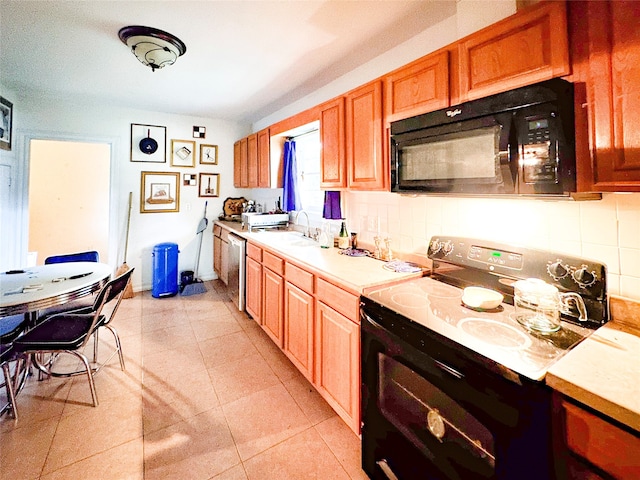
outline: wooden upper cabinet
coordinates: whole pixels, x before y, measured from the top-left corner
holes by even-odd
[[[234,186],[238,188],[246,188],[249,186],[248,155],[248,138],[244,138],[234,143]]]
[[[270,188],[270,176],[271,172],[270,167],[270,130],[267,128],[257,132],[257,156],[258,172],[257,187],[264,188]]]
[[[443,51],[438,53],[425,57],[385,76],[383,80],[385,85],[385,121],[389,122],[448,107],[450,103],[449,88],[449,51]]]
[[[578,34],[586,32],[588,49],[586,82],[589,137],[594,182],[593,189],[599,191],[640,191],[640,27],[640,2],[634,1],[585,2],[581,5],[586,12],[584,30]]]
[[[239,140],[234,143],[234,180],[233,178],[234,187],[239,187],[241,182],[241,144],[242,140]]]
[[[321,170],[320,187],[323,189],[341,189],[347,187],[346,170],[345,127],[345,101],[342,96],[320,106],[320,128],[321,150]]]
[[[382,136],[383,132],[382,113],[382,81],[375,81],[346,94],[346,132],[348,187],[354,190],[384,190],[387,185],[388,170],[383,153]]]
[[[458,43],[458,57],[460,102],[471,100],[557,77],[570,74],[566,5],[565,2],[549,1],[507,18],[467,37]]]
[[[257,134],[253,134],[248,136],[246,140],[247,142],[247,187],[253,188],[258,186],[258,149]]]

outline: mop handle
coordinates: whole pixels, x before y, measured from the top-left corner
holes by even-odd
[[[125,244],[124,255],[124,263],[126,263],[127,254],[128,248],[129,235],[130,221],[131,214],[132,200],[132,192],[130,192],[129,197],[129,205],[127,221],[126,234]]]

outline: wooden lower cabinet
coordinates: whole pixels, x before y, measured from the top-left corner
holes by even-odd
[[[247,256],[246,263],[246,279],[245,302],[245,307],[246,311],[258,324],[262,324],[262,267],[261,263]]]
[[[640,461],[637,456],[640,451],[640,434],[626,427],[617,425],[605,417],[590,411],[578,404],[568,400],[560,395],[556,395],[554,402],[557,410],[556,427],[557,436],[562,438],[562,444],[558,450],[558,478],[587,480],[610,478],[628,480],[640,478]]]
[[[263,266],[262,283],[263,293],[262,298],[263,302],[262,309],[262,326],[265,331],[280,348],[283,348],[283,330],[284,308],[284,279],[279,275],[267,268]]]
[[[284,303],[284,340],[283,351],[307,379],[313,382],[313,360],[314,316],[314,297],[291,283],[286,281],[284,291],[285,298]]]
[[[228,284],[228,231],[222,228],[218,225],[215,225],[213,231],[214,232],[213,247],[214,271],[223,283]]]
[[[315,385],[320,393],[354,432],[360,433],[360,326],[322,302],[318,301],[316,307],[315,352]]]

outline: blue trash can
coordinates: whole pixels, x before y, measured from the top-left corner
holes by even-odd
[[[157,298],[176,295],[178,292],[178,245],[174,243],[162,243],[154,246],[152,255],[153,257],[153,275],[152,296]]]

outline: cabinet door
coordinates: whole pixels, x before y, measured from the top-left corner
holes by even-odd
[[[381,81],[375,81],[348,94],[346,98],[347,138],[347,144],[348,188],[356,190],[383,190],[388,184],[386,178],[388,169],[384,161],[382,139],[382,92]]]
[[[471,100],[557,77],[570,74],[566,7],[565,2],[542,2],[540,5],[510,17],[465,38],[458,43],[459,63],[460,102]]]
[[[213,243],[213,248],[214,270],[215,272],[220,278],[221,274],[221,246],[222,242],[219,236],[214,236]]]
[[[257,186],[261,188],[271,188],[271,183],[270,154],[270,131],[268,128],[260,131],[257,135],[257,148],[258,170],[258,182]]]
[[[262,323],[261,313],[262,301],[262,265],[257,261],[247,256],[246,261],[246,294],[245,292],[246,303],[245,307],[248,314],[251,315],[258,324]]]
[[[222,239],[220,243],[220,272],[219,276],[225,285],[228,285],[228,272],[229,268],[228,263],[228,242]]]
[[[313,354],[314,298],[309,294],[287,281],[285,287],[285,293],[284,340],[284,352],[299,370],[311,381],[313,380]]]
[[[360,421],[360,327],[322,302],[318,301],[316,311],[315,354],[315,384],[321,394],[354,432],[359,433]]]
[[[324,104],[320,107],[321,164],[321,173],[320,186],[324,189],[338,189],[347,187],[345,140],[345,115],[344,98],[341,97]]]
[[[389,74],[384,78],[385,88],[385,121],[389,122],[448,107],[450,103],[449,98],[449,51],[445,51],[426,57]]]
[[[562,401],[565,426],[564,438],[568,449],[581,458],[617,479],[640,479],[640,463],[637,458],[640,450],[640,435],[624,430],[613,424],[603,417],[597,416],[572,403]]]
[[[594,173],[595,189],[605,191],[640,191],[640,1],[611,1],[607,2],[587,2],[589,58],[587,89],[589,114],[590,143]]]
[[[247,137],[247,168],[248,182],[247,186],[250,188],[254,188],[258,187],[258,151],[257,134],[253,134]]]
[[[242,140],[239,140],[234,143],[234,187],[240,187],[242,172],[241,174],[242,165],[241,152],[241,148]]]
[[[263,268],[262,326],[265,331],[281,349],[283,346],[283,326],[284,310],[283,306],[284,292],[284,281],[282,277],[276,274],[267,268]]]
[[[238,153],[237,158],[234,159],[234,186],[240,188],[248,188],[248,138],[243,138],[238,142]],[[234,153],[235,151],[235,144],[234,146]]]

